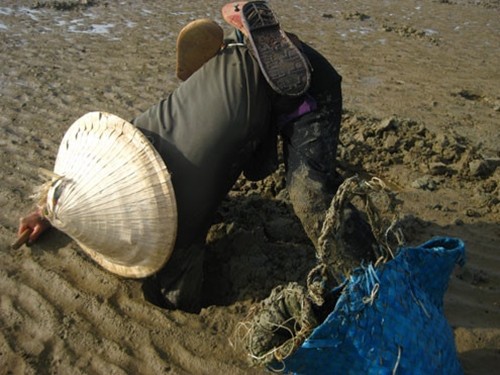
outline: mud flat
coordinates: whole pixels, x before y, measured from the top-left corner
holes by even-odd
[[[37,244],[14,251],[8,246],[15,237],[18,218],[32,209],[31,192],[41,181],[37,168],[52,169],[58,145],[66,128],[82,114],[97,109],[131,119],[179,85],[174,75],[176,34],[190,20],[208,16],[222,23],[219,11],[223,1],[24,1],[4,0],[0,6],[0,249],[0,374],[82,373],[145,374],[259,374],[263,369],[249,368],[242,353],[229,345],[236,325],[255,303],[266,297],[274,286],[291,281],[303,282],[314,261],[313,249],[289,206],[282,169],[259,184],[240,180],[220,209],[207,240],[205,307],[198,315],[158,309],[143,300],[140,283],[111,275],[91,262],[66,235],[52,231]],[[499,211],[500,57],[499,1],[434,0],[412,1],[309,1],[271,0],[283,24],[326,55],[343,76],[345,109],[338,166],[347,175],[358,173],[382,177],[397,194],[409,244],[417,244],[437,235],[458,236],[466,242],[468,263],[453,274],[445,301],[445,312],[455,333],[457,347],[466,374],[494,374],[500,360],[500,215]]]

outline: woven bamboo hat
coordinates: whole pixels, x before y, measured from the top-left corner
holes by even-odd
[[[45,201],[42,205],[44,214],[51,224],[74,239],[86,253],[104,268],[118,275],[135,278],[145,277],[158,271],[168,260],[173,250],[177,231],[177,210],[174,192],[169,173],[163,160],[144,135],[134,126],[114,115],[101,112],[92,112],[85,115],[72,124],[64,136],[57,155],[52,181],[48,183],[44,193]]]
[[[200,19],[191,22],[180,31],[177,41],[177,61],[176,74],[179,79],[186,80],[206,62],[214,56],[221,48],[223,44],[223,30],[215,21],[208,19]]]

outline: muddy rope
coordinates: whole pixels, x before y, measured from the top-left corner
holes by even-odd
[[[328,293],[328,281],[338,270],[332,262],[332,258],[330,242],[339,240],[336,236],[342,231],[343,219],[343,208],[356,196],[361,197],[364,203],[369,222],[378,245],[380,253],[378,263],[394,258],[394,251],[391,243],[395,239],[398,246],[403,244],[402,234],[398,227],[396,217],[389,225],[385,224],[379,215],[379,211],[370,196],[374,192],[378,193],[382,192],[389,197],[389,208],[394,209],[394,200],[384,183],[378,178],[373,178],[367,182],[355,176],[348,179],[340,186],[327,211],[318,242],[317,256],[318,264],[309,273],[307,279],[307,289],[295,283],[276,287],[267,298],[251,310],[245,321],[238,324],[235,333],[235,343],[242,346],[249,356],[251,362],[255,365],[267,365],[270,370],[277,371],[283,370],[282,362],[297,349],[311,333],[314,328],[320,324],[315,313],[315,307],[322,306]]]
[[[298,348],[311,333],[314,328],[319,324],[312,309],[312,304],[308,298],[306,289],[296,283],[291,283],[285,286],[277,286],[268,297],[250,311],[247,320],[238,324],[235,333],[235,340],[237,344],[242,344],[252,364],[257,365],[267,365],[269,369],[277,372],[281,371],[282,362]]]
[[[344,217],[344,208],[355,196],[359,196],[363,202],[371,229],[378,245],[377,263],[386,261],[394,258],[394,248],[404,245],[404,237],[398,223],[398,219],[395,215],[389,226],[382,220],[378,210],[371,196],[374,193],[384,193],[389,200],[388,209],[393,212],[396,205],[394,196],[380,178],[374,177],[369,181],[363,180],[356,175],[347,179],[341,184],[332,200],[329,208],[326,213],[318,243],[317,255],[318,263],[308,274],[307,281],[309,295],[315,304],[322,306],[324,302],[325,289],[328,278],[332,277],[338,280],[344,279],[346,275],[339,275],[340,271],[333,260],[330,242],[338,244],[342,241],[338,236],[343,233]]]

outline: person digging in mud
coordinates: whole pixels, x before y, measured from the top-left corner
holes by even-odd
[[[201,289],[203,277],[204,241],[214,213],[241,173],[249,180],[261,180],[278,167],[277,146],[278,135],[282,137],[286,170],[286,184],[294,210],[312,243],[317,246],[325,213],[342,179],[336,171],[336,154],[342,111],[341,77],[323,56],[293,35],[283,32],[274,14],[265,1],[230,3],[223,8],[223,16],[235,29],[224,41],[221,27],[211,20],[197,20],[185,27],[178,37],[178,75],[184,82],[167,97],[131,121],[150,141],[161,156],[171,173],[178,211],[178,229],[173,255],[160,271],[144,280],[143,289],[147,300],[161,307],[196,312],[201,309]],[[349,246],[332,249],[338,274],[346,274],[363,260],[373,260],[374,239],[368,225],[352,206],[346,216],[346,232],[342,234]],[[29,229],[29,243],[35,241],[50,225],[38,210],[20,220],[19,234]],[[331,280],[333,286],[340,280]]]

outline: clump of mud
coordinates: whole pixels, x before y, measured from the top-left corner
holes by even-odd
[[[305,282],[307,274],[316,263],[314,248],[304,231],[290,204],[285,186],[284,167],[280,167],[277,171],[263,181],[251,182],[241,176],[219,209],[217,215],[207,237],[207,247],[205,268],[205,305],[227,305],[244,300],[257,301],[267,297],[274,287],[298,280]]]
[[[453,189],[467,187],[477,209],[466,211],[467,217],[477,217],[485,213],[498,212],[500,208],[499,190],[500,170],[500,155],[487,155],[481,144],[475,146],[466,138],[454,132],[436,134],[428,129],[424,124],[408,119],[393,117],[382,119],[370,118],[359,114],[345,113],[343,121],[343,126],[340,137],[339,154],[339,165],[346,175],[356,174],[377,176],[381,177],[391,175],[393,181],[406,189],[410,188],[431,191],[435,191],[445,187]],[[394,171],[407,171],[402,174]]]
[[[38,0],[32,5],[32,9],[37,9],[50,8],[63,11],[69,11],[83,9],[93,6],[98,4],[98,1],[94,0]]]
[[[424,125],[412,120],[392,117],[381,120],[348,113],[344,117],[343,131],[341,132],[340,159],[355,169],[363,169],[372,173],[376,173],[388,167],[395,165],[405,165],[416,171],[429,174],[434,176],[461,177],[469,181],[479,179],[486,180],[494,174],[499,164],[500,159],[486,156],[481,152],[482,147],[471,145],[466,138],[454,133],[447,134],[443,133],[436,134],[428,130]]]
[[[411,26],[407,25],[395,25],[383,24],[382,29],[387,32],[393,32],[404,38],[412,38],[426,41],[434,45],[439,45],[439,39],[432,35],[428,35],[430,33],[424,30],[419,30]]]

